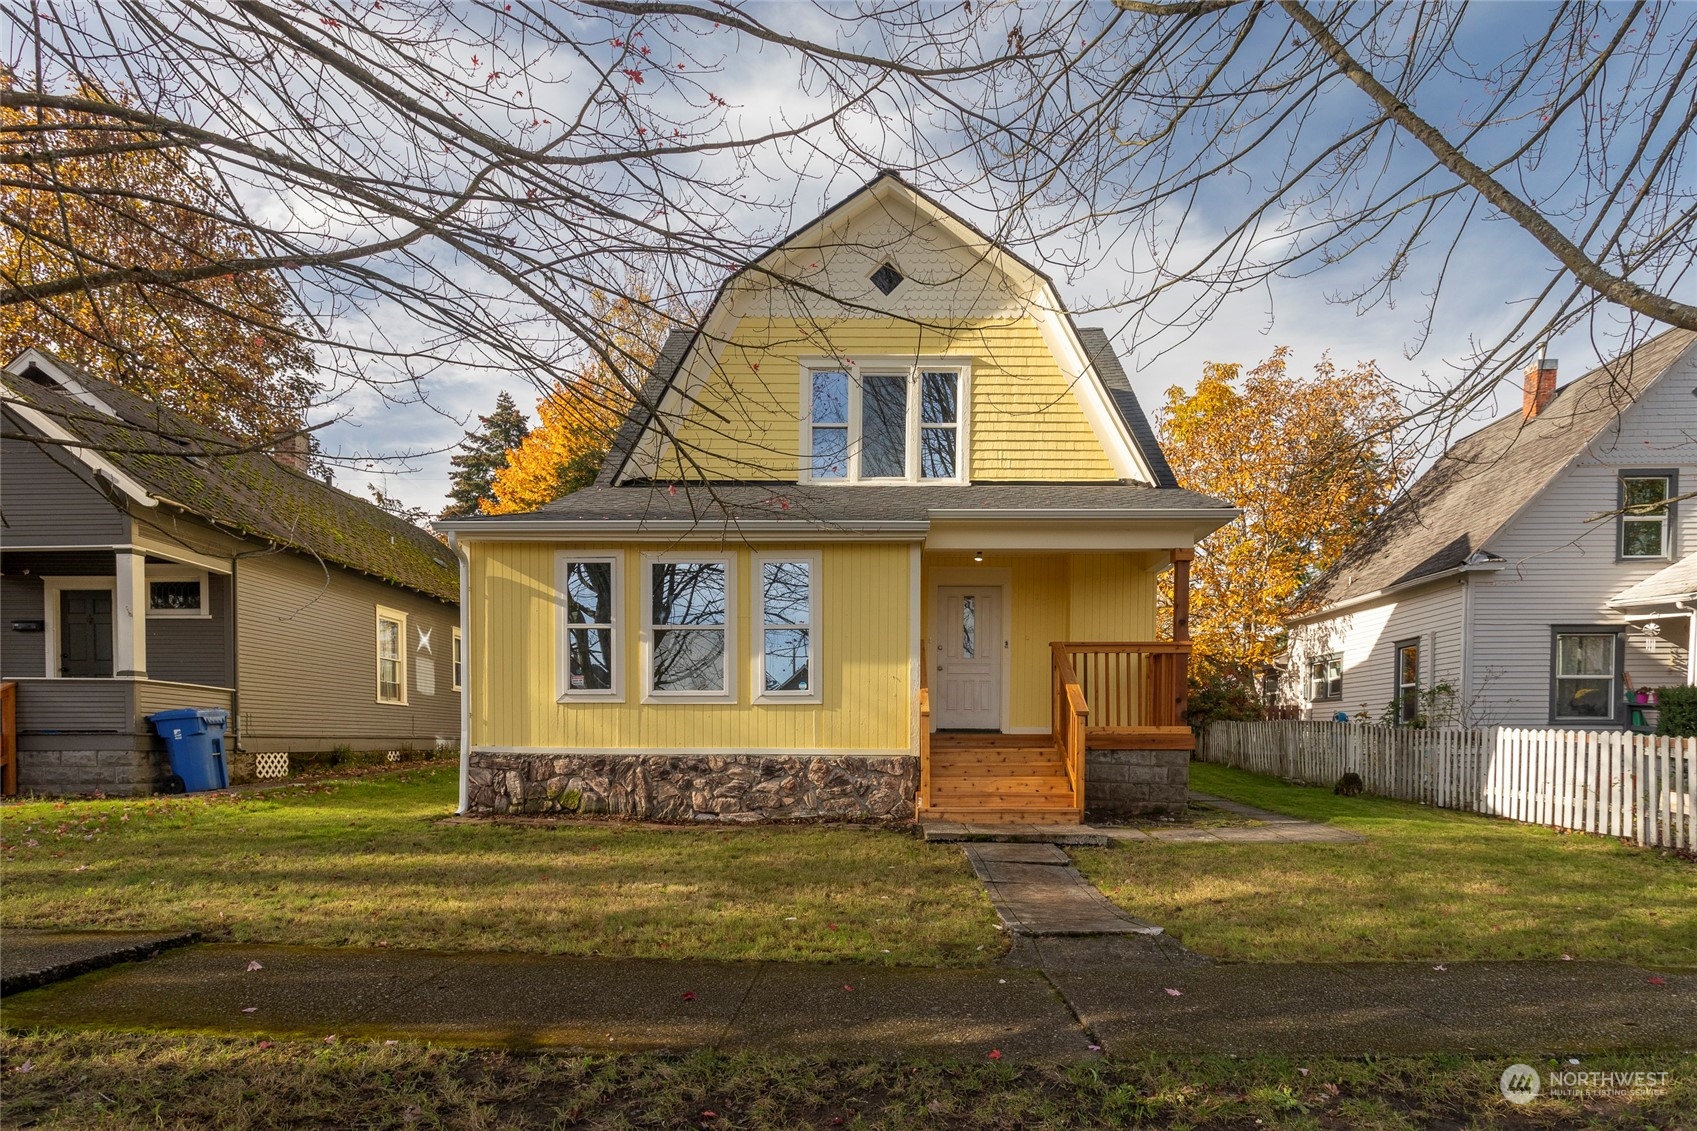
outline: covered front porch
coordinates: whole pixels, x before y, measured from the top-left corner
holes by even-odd
[[[16,744],[16,787],[22,792],[136,794],[152,793],[170,775],[163,748],[145,719],[156,712],[181,708],[234,708],[234,660],[232,595],[227,576],[212,569],[168,560],[128,548],[90,547],[85,549],[9,550],[0,556],[0,629],[6,633],[0,656],[0,678],[10,685],[12,737]]]
[[[919,645],[918,734],[920,769],[916,810],[920,819],[983,823],[1077,824],[1089,810],[1120,815],[1183,812],[1194,737],[1188,725],[1189,573],[1192,552],[1188,546],[1160,551],[1016,552],[924,553],[921,583],[925,635]],[[1173,569],[1171,639],[1156,639],[1158,578],[1168,568]]]

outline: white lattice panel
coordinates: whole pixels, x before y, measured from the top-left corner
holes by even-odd
[[[289,754],[285,752],[264,752],[256,754],[255,776],[260,779],[286,778],[289,774]]]

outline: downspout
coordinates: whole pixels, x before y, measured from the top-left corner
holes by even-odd
[[[1686,613],[1688,618],[1688,636],[1686,682],[1686,686],[1697,686],[1697,665],[1692,661],[1697,655],[1697,607],[1690,606],[1684,601],[1675,601],[1674,607]]]
[[[456,533],[450,531],[447,543],[457,557],[459,566],[459,612],[461,647],[460,740],[459,798],[456,813],[462,816],[468,811],[469,803],[470,699],[474,684],[472,663],[473,649],[467,613],[469,590],[469,556],[460,544]]]

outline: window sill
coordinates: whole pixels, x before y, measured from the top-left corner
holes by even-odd
[[[737,696],[733,693],[660,692],[649,691],[643,698],[642,703],[655,705],[676,704],[684,705],[701,704],[725,704],[734,705],[738,703]]]
[[[605,692],[601,693],[589,692],[573,692],[569,691],[557,696],[556,701],[560,704],[587,704],[592,703],[615,704],[623,704],[626,700],[622,693]]]
[[[784,694],[762,693],[754,698],[753,702],[757,705],[819,705],[822,701],[822,695],[818,693],[798,693]]]

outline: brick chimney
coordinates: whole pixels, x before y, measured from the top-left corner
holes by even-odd
[[[1526,369],[1523,380],[1523,419],[1532,420],[1546,408],[1555,394],[1557,382],[1557,360],[1543,355],[1547,352],[1547,344],[1540,353],[1540,357]]]
[[[308,436],[303,432],[279,438],[272,452],[273,459],[279,464],[294,471],[304,474],[308,471],[310,456],[310,444]]]

